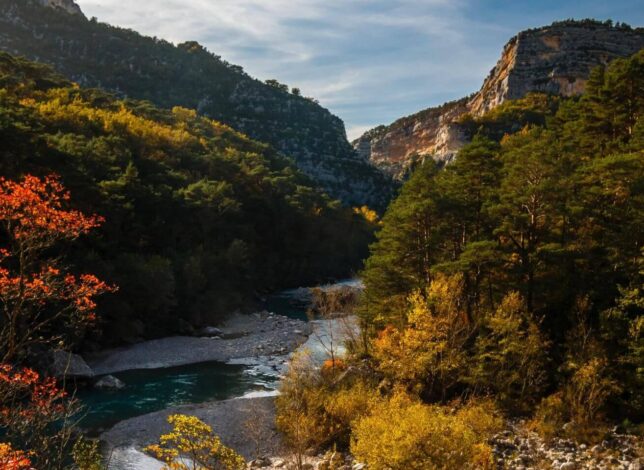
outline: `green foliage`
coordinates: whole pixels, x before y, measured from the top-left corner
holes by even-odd
[[[369,205],[383,211],[392,194],[392,182],[366,162],[355,157],[355,152],[347,140],[342,121],[314,101],[288,91],[288,87],[272,79],[264,83],[251,77],[239,66],[230,64],[192,40],[176,46],[162,39],[143,36],[133,31],[90,20],[55,9],[44,7],[36,0],[0,0],[0,30],[4,31],[0,43],[1,50],[53,65],[63,75],[85,87],[99,87],[138,100],[146,100],[161,108],[170,109],[177,106],[195,110],[201,115],[225,123],[257,140],[269,143],[283,154],[293,158],[299,169],[315,179],[331,195],[349,205]],[[47,84],[52,74],[47,72],[42,84]],[[12,80],[20,82],[16,75]]]
[[[73,447],[72,454],[75,466],[79,470],[105,470],[105,467],[102,462],[102,456],[99,447],[98,441],[85,439],[86,438],[79,438]]]
[[[27,172],[38,175],[58,173],[81,209],[101,214],[108,221],[95,236],[76,246],[69,258],[80,269],[88,269],[121,287],[118,294],[100,304],[105,342],[116,343],[177,331],[181,319],[198,325],[213,322],[261,291],[349,274],[361,264],[375,223],[362,212],[342,207],[314,188],[312,182],[267,145],[258,143],[220,123],[199,116],[195,111],[179,107],[165,111],[145,102],[118,99],[102,91],[82,89],[66,81],[47,68],[0,53],[0,173],[14,179]]]
[[[585,96],[567,99],[535,94],[504,104],[482,118],[465,117],[461,124],[477,135],[452,164],[439,171],[431,161],[416,170],[387,211],[363,273],[366,288],[359,310],[373,338],[371,356],[375,367],[396,386],[404,385],[432,403],[467,393],[491,393],[512,413],[527,413],[548,393],[557,392],[538,409],[544,423],[576,422],[575,429],[599,423],[605,418],[642,420],[642,249],[644,226],[643,79],[644,50],[630,58],[618,60],[592,73]],[[431,287],[443,282],[446,275],[461,282],[449,288],[443,310],[433,307]],[[450,333],[449,325],[462,318],[464,337]],[[446,383],[435,376],[446,366],[451,366]]]
[[[492,392],[497,399],[509,409],[528,411],[547,383],[545,353],[549,345],[544,339],[538,325],[525,310],[525,303],[516,292],[511,292],[503,300],[496,311],[486,316],[483,321],[483,330],[477,338],[472,365],[472,384],[486,392]]]

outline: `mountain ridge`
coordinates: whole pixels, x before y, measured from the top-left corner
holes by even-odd
[[[61,74],[85,87],[98,87],[125,97],[149,101],[164,108],[180,106],[197,110],[206,117],[223,122],[257,140],[269,143],[283,154],[294,159],[299,169],[314,179],[323,190],[348,205],[366,205],[383,209],[392,194],[392,184],[388,177],[357,154],[348,141],[343,121],[313,100],[292,92],[286,86],[275,81],[261,82],[251,77],[239,66],[231,64],[192,41],[174,45],[161,39],[143,36],[134,31],[108,25],[78,14],[68,14],[75,4],[70,0],[0,0],[0,50],[53,66]],[[42,5],[53,7],[45,13]]]
[[[397,179],[402,179],[417,162],[429,157],[441,162],[449,162],[469,140],[468,129],[459,122],[465,115],[480,117],[507,101],[522,98],[532,92],[569,96],[581,94],[591,70],[596,66],[606,64],[615,58],[629,56],[644,47],[644,29],[592,20],[568,20],[520,32],[508,41],[504,47],[500,59],[485,79],[479,91],[470,96],[436,107],[432,107],[399,119],[387,126],[378,126],[352,142],[353,146],[362,158],[367,159]]]

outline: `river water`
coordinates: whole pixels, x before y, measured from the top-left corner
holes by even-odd
[[[86,412],[79,425],[91,436],[96,436],[123,420],[183,404],[194,404],[239,397],[250,397],[276,394],[282,370],[279,358],[251,358],[247,360],[235,360],[230,363],[208,362],[168,368],[133,370],[112,374],[127,384],[123,390],[80,390],[77,396],[85,406]],[[265,308],[274,313],[306,321],[309,300],[309,289],[294,289],[272,295],[267,300]],[[313,333],[301,348],[307,350],[314,360],[320,361],[326,358],[325,344],[331,339],[338,345],[347,327],[347,322],[313,320]],[[150,470],[159,468],[159,463],[132,447],[121,448],[113,455],[109,466],[110,470]],[[360,287],[359,281],[348,280],[337,283],[342,286]],[[335,351],[341,354],[342,348]]]

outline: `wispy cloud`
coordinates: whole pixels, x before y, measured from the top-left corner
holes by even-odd
[[[230,62],[241,65],[252,75],[261,79],[274,78],[302,89],[304,94],[315,97],[346,121],[350,138],[370,127],[475,91],[496,60],[503,44],[514,32],[529,26],[537,26],[565,16],[598,16],[608,8],[598,0],[589,0],[583,8],[575,1],[543,0],[541,14],[521,15],[530,1],[476,0],[148,0],[144,2],[113,0],[77,0],[87,16],[176,42],[196,40]],[[639,11],[634,0],[615,0],[613,7],[627,10],[632,2],[633,13]]]

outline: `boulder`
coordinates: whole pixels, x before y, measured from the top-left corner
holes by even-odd
[[[212,337],[217,336],[221,337],[225,333],[219,328],[218,328],[211,326],[207,326],[202,328],[197,332],[198,336],[210,336]]]
[[[94,373],[81,356],[62,350],[55,350],[52,354],[52,359],[50,367],[50,371],[53,376],[57,378],[62,378],[66,377],[75,378],[80,378],[85,379],[94,377]]]
[[[111,375],[107,375],[98,380],[94,385],[95,388],[103,389],[120,390],[126,387],[124,382],[115,377]]]

